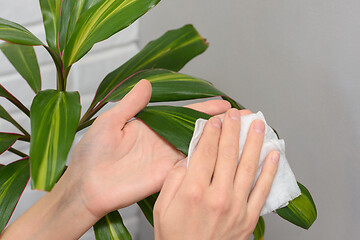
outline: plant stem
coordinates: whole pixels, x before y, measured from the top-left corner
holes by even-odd
[[[66,80],[64,76],[65,76],[63,69],[63,65],[62,61],[60,57],[57,53],[47,46],[44,46],[47,51],[48,51],[54,62],[56,66],[57,72],[57,89],[61,91],[65,91],[66,89]]]
[[[28,142],[30,142],[30,136],[24,136],[18,139],[21,141]]]
[[[23,157],[28,157],[28,155],[18,150],[11,147],[11,148],[8,149],[8,151],[13,153],[19,156],[25,158]]]
[[[85,128],[89,127],[95,120],[97,118],[94,118],[94,119],[87,121],[78,125],[78,127],[76,131],[78,132],[84,129]]]

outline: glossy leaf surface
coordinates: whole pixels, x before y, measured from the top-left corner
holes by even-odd
[[[92,106],[94,106],[103,99],[125,79],[135,73],[145,69],[161,68],[174,71],[178,71],[187,63],[192,59],[206,50],[208,46],[192,25],[187,25],[183,27],[175,30],[169,31],[159,38],[149,43],[136,55],[124,64],[106,76],[99,86],[96,93]]]
[[[91,49],[94,44],[98,42],[106,39],[128,26],[158,3],[161,0],[103,0],[96,4],[82,15],[75,25],[75,28],[70,38],[65,47],[63,59],[65,67],[67,67],[78,60]]]
[[[136,203],[138,204],[138,205],[141,209],[144,215],[148,221],[152,226],[154,226],[153,213],[153,209],[159,193],[157,193],[152,195]]]
[[[70,37],[74,29],[76,23],[82,14],[91,7],[100,1],[101,0],[63,0],[60,19],[60,28],[59,41],[59,45],[61,52],[62,52],[66,43],[69,35]]]
[[[4,54],[11,63],[20,74],[28,83],[36,94],[41,89],[41,79],[39,66],[35,52],[32,46],[21,45],[15,44],[5,43],[0,45],[0,48]]]
[[[18,139],[22,137],[22,135],[11,133],[6,133],[0,132],[0,154],[1,154],[11,147]]]
[[[58,46],[58,39],[59,29],[60,23],[59,23],[61,8],[62,0],[39,0],[42,13],[44,26],[46,34],[46,39],[49,46],[49,47],[57,52]]]
[[[42,45],[43,43],[28,30],[22,26],[16,23],[7,20],[2,18],[0,18],[0,39],[3,40],[13,43],[15,43],[25,45]]]
[[[0,233],[4,229],[11,216],[22,193],[28,181],[29,177],[29,162],[28,158],[11,163],[11,164],[0,168],[0,229]]]
[[[162,137],[186,155],[188,155],[188,147],[193,134],[195,123],[198,118],[208,119],[212,116],[187,108],[183,107],[167,106],[151,106],[146,108],[135,116],[142,121],[156,132]]]
[[[68,153],[72,144],[76,131],[80,116],[80,97],[78,92],[64,92],[53,90],[45,90],[38,93],[34,99],[31,108],[31,131],[32,133],[30,145],[31,172],[32,180],[32,187],[36,189],[50,191],[63,172]]]
[[[8,112],[0,105],[0,118],[1,118],[11,123],[22,132],[26,135],[29,135],[25,129],[15,120],[14,120]]]
[[[173,101],[194,99],[225,95],[210,83],[204,80],[187,75],[163,69],[150,69],[141,71],[138,73],[133,75],[119,84],[116,88],[111,91],[106,98],[102,100],[102,102],[117,101],[122,99],[140,80],[145,79],[149,80],[152,85],[152,91],[151,102],[156,102]]]
[[[254,239],[252,240],[262,240],[264,239],[265,227],[265,223],[263,217],[260,216],[260,217],[256,226],[253,233],[254,237]]]
[[[130,234],[125,226],[121,217],[121,216],[118,211],[114,211],[109,213],[102,218],[94,225],[94,229],[96,238],[96,240],[131,240],[132,238]]]
[[[305,229],[309,229],[316,219],[317,217],[317,212],[316,207],[310,193],[302,184],[298,182],[300,189],[302,194],[294,200],[290,201],[287,206],[276,210],[277,214],[288,221],[300,227]]]

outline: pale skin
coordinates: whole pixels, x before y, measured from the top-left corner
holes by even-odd
[[[128,121],[149,103],[151,95],[151,84],[145,80],[141,80],[130,93],[113,108],[99,116],[75,148],[69,167],[63,176],[51,191],[43,197],[3,232],[1,239],[5,240],[12,239],[77,239],[82,235],[103,216],[108,212],[128,206],[162,189],[155,211],[155,231],[157,239],[173,239],[173,228],[169,228],[169,232],[163,231],[168,227],[161,224],[163,216],[175,223],[178,215],[165,211],[165,206],[171,205],[176,210],[174,192],[177,192],[179,184],[174,182],[174,175],[178,176],[178,173],[186,169],[176,164],[186,157],[139,120]],[[213,100],[187,106],[187,107],[213,115],[218,115],[230,110],[230,104],[221,100]],[[262,190],[254,204],[261,204],[256,208],[241,208],[254,211],[251,215],[253,219],[257,218],[269,187],[273,179],[269,178],[257,183],[250,196],[251,197],[257,188]],[[201,157],[195,157],[193,162],[184,176],[188,175],[197,161],[199,166]],[[212,217],[199,214],[197,218],[200,226],[204,217]],[[195,239],[218,239],[208,235]],[[248,110],[236,111],[240,114],[249,114]],[[248,224],[248,233],[255,226]],[[183,203],[179,202],[179,208],[187,207]],[[215,168],[215,177],[221,171]],[[206,143],[206,136],[200,140]],[[217,162],[213,156],[211,162]],[[241,221],[236,221],[236,225],[241,224]],[[193,178],[195,184],[199,180]],[[201,154],[196,150],[196,156]],[[246,185],[250,180],[240,185]],[[215,223],[213,227],[219,227]],[[218,133],[222,130],[217,128]],[[251,178],[251,174],[246,175]]]

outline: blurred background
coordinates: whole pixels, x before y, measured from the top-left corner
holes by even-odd
[[[97,46],[86,57],[76,64],[71,74],[70,88],[80,91],[85,110],[98,85],[107,73],[119,66],[132,56],[149,41],[158,37],[168,30],[178,28],[191,22],[211,45],[206,52],[192,61],[181,71],[210,81],[218,88],[254,112],[259,110],[263,112],[269,124],[274,127],[286,142],[287,158],[298,180],[309,189],[317,206],[318,219],[308,231],[298,228],[273,214],[265,215],[266,230],[265,240],[336,239],[357,239],[359,234],[360,196],[360,16],[360,2],[356,0],[305,0],[301,1],[285,0],[262,1],[258,0],[224,1],[206,0],[164,0],[132,26]],[[18,0],[10,1],[0,0],[0,16],[24,25],[45,42],[38,0]],[[29,88],[15,72],[4,56],[0,53],[0,83],[30,107],[33,96]],[[153,239],[152,230],[136,206],[122,210],[126,223],[135,239]],[[47,53],[41,48],[37,47],[44,88],[55,88],[55,70]],[[27,190],[15,214],[15,218],[42,195],[41,194]],[[2,100],[2,105],[29,129],[28,120]],[[3,155],[0,162],[4,163],[15,160],[13,155]],[[1,122],[1,131],[13,128]],[[90,233],[82,239],[94,239]],[[25,152],[26,146],[18,145]]]

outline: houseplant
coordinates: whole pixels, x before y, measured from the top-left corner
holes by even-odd
[[[20,156],[21,160],[0,167],[0,227],[3,231],[30,176],[33,189],[50,191],[66,168],[66,160],[75,135],[79,131],[91,125],[97,114],[107,103],[120,100],[139,80],[146,78],[152,83],[153,91],[151,102],[163,102],[195,99],[220,96],[239,109],[244,108],[206,81],[195,77],[178,73],[186,63],[206,50],[208,46],[192,25],[188,25],[168,32],[151,42],[132,58],[104,78],[96,91],[93,102],[81,118],[80,113],[81,106],[79,93],[67,91],[68,76],[72,66],[79,60],[98,42],[105,40],[128,26],[157,4],[161,0],[79,0],[40,0],[46,34],[47,45],[42,42],[25,28],[13,22],[0,18],[0,38],[8,43],[0,45],[1,50],[34,91],[36,95],[29,110],[0,84],[0,96],[6,98],[31,119],[31,135],[0,106],[0,117],[16,126],[21,133],[0,133],[0,153],[8,151]],[[206,114],[185,108],[169,106],[154,106],[146,108],[136,116],[186,155],[196,118],[210,118]],[[277,212],[283,218],[303,228],[309,228],[316,218],[316,209],[309,192],[300,184],[302,195]],[[41,81],[39,68],[33,46],[41,46],[45,48],[53,60],[57,70],[57,89],[41,90]],[[116,211],[108,214],[94,226],[96,239],[111,239],[117,234],[120,239],[130,239],[131,237],[122,222],[120,214]],[[138,203],[147,219],[152,224],[152,210],[157,194],[153,194]],[[11,147],[17,141],[30,142],[30,153],[23,153]],[[255,239],[264,238],[264,222],[261,217],[254,232]]]

